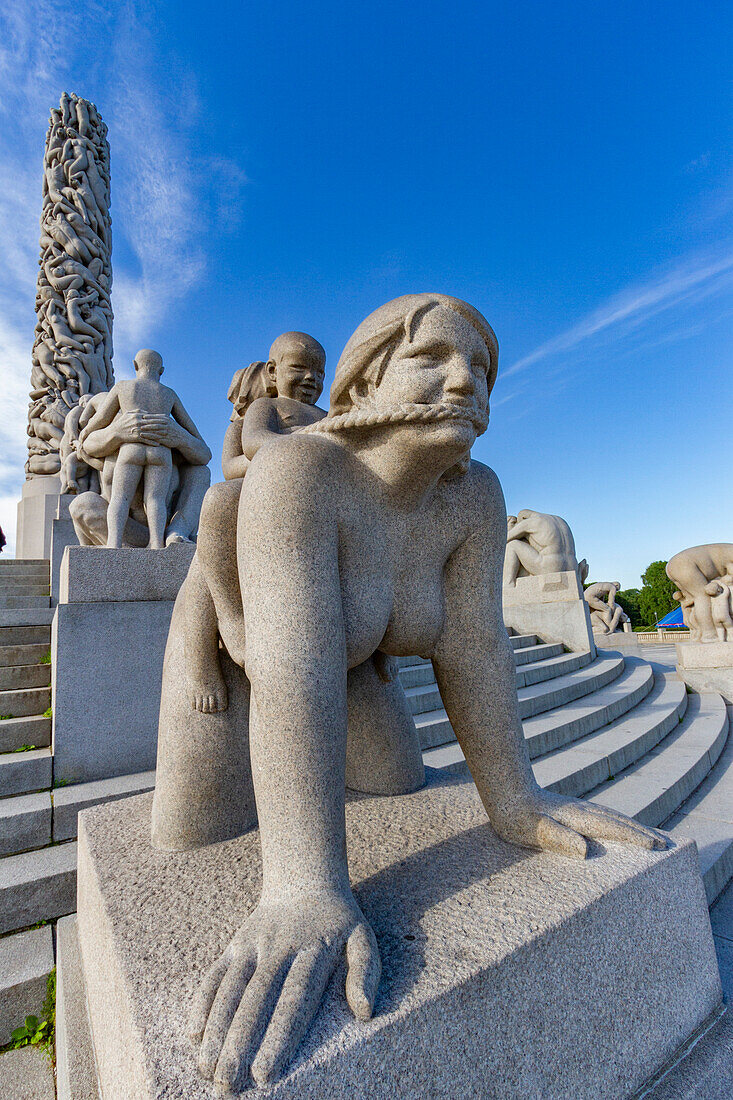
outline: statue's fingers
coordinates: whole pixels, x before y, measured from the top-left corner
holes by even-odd
[[[245,956],[236,958],[231,964],[220,984],[212,1005],[204,1031],[198,1058],[199,1068],[203,1076],[208,1079],[213,1078],[222,1049],[225,1044],[231,1023],[246,992],[256,965],[256,957],[254,949]]]
[[[536,826],[536,842],[541,849],[583,859],[587,856],[588,846],[585,837],[575,830],[567,827],[548,815],[540,814]]]
[[[189,1014],[188,1025],[188,1034],[192,1041],[199,1042],[202,1038],[211,1007],[222,980],[227,971],[229,964],[228,958],[224,954],[210,967],[200,984],[193,1000]]]
[[[326,986],[333,971],[336,960],[333,953],[324,950],[322,945],[318,944],[308,948],[297,956],[284,983],[277,1004],[258,1052],[252,1062],[251,1073],[257,1085],[262,1086],[276,1081],[282,1074],[295,1053],[307,1028],[319,1008]]]
[[[632,844],[652,850],[661,850],[667,847],[667,840],[654,830],[622,815],[615,811],[590,804],[570,805],[558,814],[566,825],[583,833],[586,837]]]
[[[244,1078],[253,1061],[275,1008],[289,965],[289,958],[282,955],[277,955],[258,965],[247,987],[230,1024],[215,1071],[214,1080],[218,1086],[233,1090]]]
[[[347,959],[346,997],[352,1011],[358,1019],[365,1020],[371,1018],[381,975],[381,959],[375,935],[371,927],[366,923],[359,923],[349,936],[346,947]]]

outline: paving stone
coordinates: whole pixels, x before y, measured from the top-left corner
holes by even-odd
[[[31,929],[0,938],[0,1045],[6,1045],[10,1040],[13,1029],[22,1025],[27,1015],[40,1015],[47,990],[47,979],[54,965],[53,935],[51,925],[35,929]],[[0,1090],[0,1096],[8,1096]]]
[[[50,790],[37,793],[0,799],[0,856],[12,855],[51,843],[52,807]]]
[[[52,781],[52,756],[50,748],[42,748],[23,752],[7,753],[0,755],[0,798],[50,788]]]
[[[29,852],[0,859],[0,934],[26,928],[42,920],[51,920],[74,911],[76,907],[76,843],[68,842]]]
[[[43,1052],[36,1048],[28,1046],[23,1048],[8,1051],[0,1055],[0,1097],[4,1100],[54,1100],[55,1096],[54,1078],[50,1060]]]

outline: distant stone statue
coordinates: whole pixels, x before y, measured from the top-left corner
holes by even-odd
[[[80,545],[161,547],[177,541],[191,541],[197,530],[202,501],[211,479],[207,465],[212,455],[174,391],[159,383],[162,361],[158,354],[146,348],[135,357],[137,379],[118,383],[110,392],[96,395],[87,407],[94,413],[81,431],[75,445],[78,459],[99,472],[99,491],[82,492],[68,507]]]
[[[690,628],[692,641],[713,642],[720,640],[733,640],[725,607],[730,600],[725,591],[730,584],[733,571],[733,544],[720,543],[697,546],[679,552],[670,559],[666,567],[667,575],[678,588],[674,595],[682,605],[683,619]]]
[[[620,582],[596,582],[588,587],[584,593],[584,597],[590,608],[590,618],[593,631],[602,634],[610,634],[616,632],[619,625],[630,621],[628,617],[621,606],[616,603],[616,595],[620,589]]]
[[[173,465],[171,448],[159,443],[128,442],[122,444],[116,456],[107,515],[107,547],[121,547],[132,501],[138,489],[142,485],[143,505],[149,530],[149,547],[162,548],[165,544],[165,531],[167,524],[167,505]],[[136,414],[172,418],[188,433],[201,439],[195,425],[175,392],[159,381],[164,369],[162,357],[152,349],[141,349],[133,359],[137,379],[120,381],[111,389],[79,437],[82,448],[86,436],[95,431],[108,427],[118,413]]]
[[[581,582],[588,573],[585,561],[579,564],[576,557],[574,539],[570,528],[566,521],[560,517],[526,509],[519,512],[517,517],[509,516],[507,523],[507,543],[505,557],[503,581],[504,587],[513,587],[520,576],[540,576],[552,573],[578,571],[581,575]]]
[[[165,661],[152,829],[154,845],[174,850],[237,835],[258,823],[264,869],[261,899],[202,981],[189,1022],[201,1073],[228,1089],[272,1083],[281,1075],[318,1010],[331,975],[346,958],[345,998],[358,1019],[372,1016],[381,970],[377,941],[349,885],[345,827],[345,786],[392,793],[416,788],[422,776],[419,742],[392,735],[403,729],[394,682],[379,677],[374,654],[430,657],[445,707],[494,829],[508,841],[583,858],[591,837],[664,848],[659,835],[613,811],[541,789],[533,778],[518,712],[514,659],[502,618],[501,577],[507,523],[501,488],[492,470],[470,459],[471,445],[487,427],[489,396],[496,377],[498,350],[495,335],[481,314],[466,303],[441,294],[415,294],[390,302],[368,317],[349,340],[337,366],[328,417],[261,446],[247,470],[238,506],[236,562],[242,614],[236,621],[214,593],[216,544],[203,511],[198,553],[174,609]],[[211,588],[230,697],[228,710],[210,715],[192,709],[184,671],[189,581]]]

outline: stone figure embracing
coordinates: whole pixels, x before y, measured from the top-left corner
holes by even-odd
[[[419,745],[401,689],[384,671],[379,654],[431,658],[442,700],[493,827],[506,841],[583,858],[590,837],[664,848],[662,837],[615,812],[540,789],[532,775],[519,717],[512,650],[502,619],[502,576],[508,520],[497,475],[469,457],[475,438],[486,429],[498,355],[496,336],[481,314],[463,301],[441,294],[414,294],[391,301],[366,318],[348,342],[337,365],[328,416],[287,435],[275,435],[256,451],[239,491],[233,568],[216,570],[220,504],[233,501],[212,488],[202,512],[197,553],[174,610],[164,669],[152,841],[160,848],[181,849],[231,837],[259,824],[263,869],[262,897],[202,981],[190,1018],[201,1073],[227,1089],[271,1082],[281,1075],[318,1010],[327,984],[342,958],[346,960],[345,995],[354,1015],[365,1020],[373,1011],[380,978],[379,947],[349,883],[345,828],[345,788],[396,794],[417,788],[424,779]],[[196,623],[208,646],[217,645],[228,706],[209,713],[193,706],[186,670],[186,647],[196,644]]]

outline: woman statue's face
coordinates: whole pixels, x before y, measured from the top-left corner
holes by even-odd
[[[471,324],[458,314],[443,306],[435,306],[420,320],[410,342],[406,338],[393,354],[373,398],[376,406],[389,408],[399,404],[449,404],[466,410],[468,420],[485,415],[488,405],[488,388],[489,352],[481,337]]]

